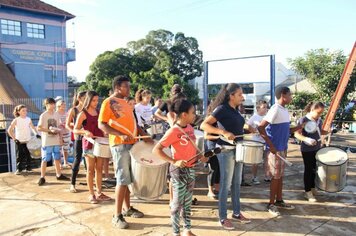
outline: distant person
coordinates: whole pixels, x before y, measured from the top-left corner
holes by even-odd
[[[37,138],[42,138],[38,134],[36,129],[33,124],[31,118],[27,117],[27,107],[22,104],[15,107],[13,114],[15,118],[11,123],[11,124],[7,131],[10,137],[14,140],[16,147],[16,170],[15,174],[18,175],[23,171],[30,172],[31,170],[31,155],[27,147],[27,143],[31,140],[31,130],[35,134]]]
[[[154,105],[151,110],[151,111],[154,116],[154,117],[157,121],[157,117],[159,121],[159,118],[158,117],[154,115],[155,113],[159,108],[162,104],[163,102],[161,98],[160,97],[156,97],[154,101]]]
[[[135,97],[136,101],[135,110],[136,116],[138,120],[138,124],[140,127],[144,127],[146,125],[150,125],[152,122],[153,115],[152,110],[152,105],[150,104],[152,96],[152,95],[151,91],[143,89],[141,89],[136,92]]]
[[[60,122],[59,127],[61,130],[62,144],[61,149],[63,156],[63,163],[62,167],[65,168],[71,168],[71,166],[68,161],[68,155],[70,147],[71,137],[70,131],[66,128],[66,123],[67,115],[66,108],[66,104],[64,100],[58,100],[56,103],[56,112],[59,114],[60,118]]]
[[[61,129],[59,128],[60,120],[59,114],[55,112],[55,100],[52,98],[47,98],[43,101],[46,108],[46,111],[40,115],[40,116],[37,128],[42,134],[42,153],[41,172],[41,176],[38,182],[38,185],[41,186],[47,181],[45,179],[47,163],[53,159],[54,159],[56,175],[57,180],[69,180],[69,178],[65,176],[61,173],[60,162],[60,151],[62,140],[60,133]]]

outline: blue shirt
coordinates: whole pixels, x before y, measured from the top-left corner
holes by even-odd
[[[274,104],[263,119],[264,120],[266,120],[269,124],[266,128],[266,132],[267,134],[277,151],[283,151],[287,150],[288,146],[288,142],[290,134],[290,117],[288,111],[288,109],[284,107],[279,104]],[[269,148],[268,144],[266,148]]]
[[[221,104],[223,105],[219,105],[213,112],[212,115],[217,121],[218,128],[225,130],[234,134],[235,135],[243,135],[244,131],[243,132],[243,127],[245,123],[244,119],[237,108],[236,109],[232,108],[229,104]],[[217,142],[220,145],[232,145],[219,139]],[[242,140],[243,138],[241,137],[236,140]]]

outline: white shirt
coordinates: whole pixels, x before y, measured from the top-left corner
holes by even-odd
[[[31,120],[29,117],[24,118],[20,117],[16,117],[18,118],[15,118],[16,122],[15,131],[15,138],[21,142],[28,142],[31,138],[31,130],[30,126]]]
[[[143,126],[143,122],[142,119],[144,120],[146,124],[151,124],[151,119],[153,114],[152,113],[152,108],[151,104],[144,105],[140,103],[139,103],[135,105],[135,112],[138,120],[138,124],[141,126]]]
[[[260,116],[260,115],[256,113],[251,117],[250,118],[247,122],[247,124],[256,129],[258,129],[257,128],[261,122],[263,120],[264,116]],[[265,141],[261,136],[259,133],[254,133],[251,140],[260,142],[265,143]]]

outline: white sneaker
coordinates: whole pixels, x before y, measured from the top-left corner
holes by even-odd
[[[320,191],[319,193],[316,188],[311,188],[311,191],[314,196],[315,198],[315,196],[319,196],[320,195]]]
[[[260,183],[260,182],[257,177],[254,177],[252,180],[252,184],[255,185],[259,185]]]
[[[311,191],[307,191],[309,192],[305,192],[305,198],[310,202],[316,202],[316,200]]]

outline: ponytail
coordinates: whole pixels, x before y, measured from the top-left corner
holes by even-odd
[[[304,112],[308,112],[308,113],[312,110],[314,110],[320,108],[324,108],[325,106],[322,102],[318,101],[316,102],[309,102],[305,108],[304,107]]]
[[[19,113],[21,109],[26,108],[26,106],[22,104],[19,105],[14,108],[13,114],[15,118],[19,117],[21,115]]]

